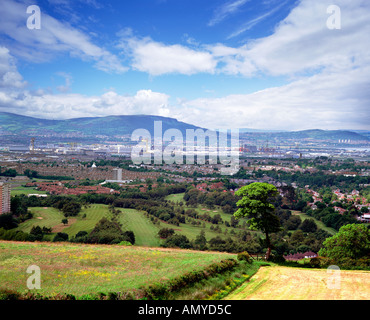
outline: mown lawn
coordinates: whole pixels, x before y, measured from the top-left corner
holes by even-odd
[[[300,211],[292,210],[292,215],[298,215],[301,219],[303,221],[307,219],[313,219],[315,222],[318,228],[326,231],[330,234],[333,235],[337,233],[337,232],[334,228],[328,227],[321,221],[318,220],[313,217],[306,214]]]
[[[33,187],[16,186],[11,188],[11,196],[12,196],[23,194],[27,194],[25,195],[32,194],[46,194],[46,192],[45,191],[37,190]]]
[[[236,258],[236,255],[232,254],[213,252],[204,252],[187,250],[111,245],[90,245],[66,243],[53,243],[43,242],[39,243],[25,242],[0,241],[0,275],[1,279],[0,290],[14,290],[21,293],[25,293],[29,291],[27,287],[27,278],[31,275],[26,273],[27,267],[31,265],[37,265],[41,271],[41,289],[33,289],[32,292],[39,293],[43,295],[51,295],[69,293],[81,298],[82,295],[124,291],[171,279],[192,270],[199,270],[210,264],[226,258]]]
[[[33,214],[33,218],[26,221],[20,224],[17,229],[29,233],[31,230],[32,226],[48,227],[53,229],[53,233],[45,236],[51,240],[56,232],[62,232],[66,233],[71,237],[75,236],[80,231],[85,231],[90,232],[102,217],[111,217],[107,205],[99,204],[92,204],[87,208],[82,208],[81,212],[75,217],[68,217],[68,224],[64,226],[61,222],[64,217],[63,213],[59,210],[52,207],[31,207],[30,210]],[[135,245],[146,246],[159,246],[160,240],[157,235],[160,227],[154,225],[142,212],[134,209],[124,209],[120,208],[121,213],[119,216],[119,220],[122,224],[123,231],[130,230],[134,232],[136,241]]]
[[[152,223],[143,213],[137,210],[133,209],[119,209],[121,212],[119,220],[122,224],[124,230],[132,230],[135,235],[135,245],[144,246],[160,246],[160,240],[158,236],[158,232],[160,228]]]

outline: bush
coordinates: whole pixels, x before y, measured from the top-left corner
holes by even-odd
[[[59,242],[68,241],[68,234],[62,232],[58,232],[55,236],[53,240],[53,242]]]
[[[304,232],[316,232],[317,230],[317,226],[314,220],[312,219],[305,219],[300,226],[300,229]]]
[[[123,241],[125,241],[130,242],[133,246],[135,243],[135,236],[133,231],[125,231],[123,234]]]
[[[226,259],[216,263],[214,263],[205,268],[204,270],[188,272],[172,280],[167,283],[158,283],[150,286],[146,288],[142,288],[144,297],[148,299],[161,299],[165,298],[167,292],[175,292],[192,284],[216,275],[217,274],[225,272],[234,268],[238,263],[235,259]]]
[[[7,289],[3,289],[1,290],[0,291],[0,300],[18,300],[20,297],[20,293]]]
[[[133,232],[129,231],[123,232],[118,222],[108,220],[107,218],[103,217],[95,226],[91,233],[87,237],[86,242],[90,243],[109,244],[117,244],[123,241],[128,241],[132,244],[136,243],[135,242],[135,237]]]
[[[166,239],[171,236],[175,233],[174,229],[168,228],[163,228],[158,231],[159,238],[160,237],[162,239]]]
[[[43,237],[43,232],[40,226],[33,226],[30,232],[30,236],[31,235],[33,236],[35,241],[42,241]]]
[[[319,268],[321,265],[320,258],[318,257],[314,257],[316,258],[311,258],[309,262],[310,266],[314,268]]]
[[[250,263],[252,262],[252,258],[251,257],[247,251],[243,251],[243,252],[238,253],[237,258],[240,261],[247,261],[245,262]]]
[[[118,243],[118,245],[130,246],[133,244],[131,242],[127,241],[120,241],[122,242]]]
[[[15,220],[12,216],[11,214],[1,214],[0,217],[0,228],[3,228],[8,230],[11,229],[16,228],[18,225]]]
[[[185,249],[189,249],[192,247],[190,242],[188,238],[184,235],[178,235],[174,234],[166,239],[165,242],[161,245],[164,247],[177,247]]]

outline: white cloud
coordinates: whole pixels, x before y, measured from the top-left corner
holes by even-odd
[[[23,78],[18,71],[15,63],[15,59],[10,55],[9,50],[5,47],[0,47],[0,88],[3,90],[13,88],[21,88],[25,87],[27,83],[23,79]]]
[[[210,53],[206,51],[191,49],[177,44],[173,45],[166,45],[160,42],[156,42],[149,38],[139,39],[127,33],[121,33],[121,42],[119,46],[124,52],[132,57],[132,61],[131,65],[133,69],[148,73],[154,76],[171,73],[178,73],[186,75],[190,75],[198,73],[214,73],[217,63]]]
[[[327,28],[326,22],[329,17],[326,11],[331,1],[320,1],[302,0],[276,28],[273,34],[267,37],[253,40],[238,48],[229,48],[225,45],[221,46],[224,55],[218,53],[221,45],[208,46],[208,50],[217,55],[218,61],[224,64],[218,71],[230,74],[243,75],[249,77],[261,72],[268,75],[278,76],[285,75],[290,76],[307,72],[319,72],[323,69],[338,72],[368,64],[370,60],[370,21],[367,16],[370,9],[370,3],[363,0],[354,0],[350,2],[342,0],[336,2],[341,9],[342,15],[342,25],[340,30],[331,30]]]
[[[297,130],[318,128],[327,129],[369,129],[370,117],[369,107],[370,101],[370,95],[366,89],[370,87],[370,80],[368,76],[370,72],[370,67],[362,69],[354,69],[342,74],[323,73],[311,77],[298,80],[284,86],[265,89],[251,94],[230,95],[222,98],[201,98],[186,102],[181,105],[181,111],[177,115],[179,120],[210,128],[245,128],[289,130]]]
[[[21,57],[33,62],[41,62],[51,60],[59,53],[67,53],[84,60],[88,60],[94,62],[97,69],[107,72],[121,73],[127,71],[126,67],[122,65],[117,56],[91,42],[90,38],[86,34],[67,23],[59,21],[49,15],[45,12],[41,11],[41,29],[37,29],[29,30],[26,25],[27,20],[29,16],[26,11],[28,5],[9,0],[3,0],[1,6],[0,32],[6,36],[3,40],[6,44],[10,46],[14,55]]]
[[[235,13],[246,3],[250,1],[251,0],[234,0],[225,3],[215,9],[214,14],[211,20],[209,21],[208,26],[213,26],[219,23],[234,13]]]
[[[266,12],[251,20],[244,24],[230,35],[229,34],[228,39],[234,38],[235,37],[246,31],[251,29],[256,25],[279,10],[281,8],[286,5],[288,1],[284,1],[270,10]]]
[[[276,28],[272,35],[252,41],[240,47],[233,47],[223,44],[199,45],[195,48],[174,44],[170,45],[154,41],[150,38],[136,38],[129,29],[119,33],[120,49],[131,58],[131,67],[154,76],[172,73],[190,75],[203,72],[211,74],[218,73],[250,77],[260,74],[291,77],[291,83],[280,87],[269,88],[250,94],[229,95],[221,98],[201,98],[190,101],[179,100],[178,104],[171,107],[168,94],[141,89],[133,96],[122,96],[112,90],[100,96],[88,96],[66,93],[54,95],[44,92],[20,91],[25,84],[16,67],[14,61],[7,48],[0,48],[0,85],[16,87],[12,92],[0,90],[0,109],[47,118],[66,118],[86,116],[100,116],[112,114],[150,114],[174,117],[182,121],[211,128],[250,127],[254,128],[294,130],[315,128],[332,129],[369,129],[370,117],[369,107],[370,103],[370,22],[367,16],[370,4],[363,0],[336,0],[342,11],[342,29],[330,31],[326,26],[328,1],[303,0]],[[50,43],[56,51],[69,51],[80,57],[93,59],[98,67],[110,69],[115,63],[116,57],[94,45],[81,33],[71,29],[68,38],[61,34],[56,21],[49,24],[49,31],[39,39],[27,40],[25,35],[14,31],[14,37],[21,37],[29,48],[33,43],[47,48]]]

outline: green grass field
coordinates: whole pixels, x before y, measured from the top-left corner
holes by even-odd
[[[96,294],[100,292],[118,292],[133,289],[168,280],[193,270],[201,270],[206,266],[226,258],[233,258],[237,256],[232,254],[213,252],[204,252],[189,250],[140,247],[132,246],[106,245],[90,245],[66,243],[60,243],[40,242],[42,243],[0,241],[0,273],[1,277],[0,290],[6,289],[24,293],[28,292],[27,279],[30,275],[26,273],[27,267],[33,265],[39,266],[41,273],[41,288],[33,291],[44,295],[51,295],[67,293],[80,297],[87,294]]]
[[[326,226],[323,222],[318,220],[313,217],[306,214],[300,211],[292,210],[292,214],[294,215],[298,215],[301,219],[303,221],[307,219],[313,219],[319,229],[322,229],[326,231],[330,234],[333,235],[337,233],[338,232],[334,229]]]
[[[46,194],[46,192],[45,191],[37,190],[33,187],[16,186],[11,188],[11,196],[12,196],[23,194],[27,194],[25,195],[32,194]]]
[[[181,202],[181,200],[184,204],[186,202],[183,199],[185,193],[179,193],[175,194],[171,194],[165,197],[165,201],[166,200],[177,202]]]
[[[158,236],[159,227],[155,225],[141,212],[134,209],[120,209],[121,213],[120,220],[125,230],[132,230],[135,235],[135,245],[144,246],[160,246],[160,240]]]
[[[17,229],[29,233],[31,230],[32,226],[49,227],[55,229],[55,232],[45,237],[51,239],[55,233],[61,231],[68,234],[70,237],[74,236],[80,231],[85,231],[90,232],[101,218],[110,216],[109,210],[107,205],[99,204],[93,204],[86,208],[82,209],[78,216],[68,218],[69,222],[65,227],[61,222],[64,217],[63,212],[51,207],[33,207],[29,210],[34,214],[33,218],[20,224]],[[134,232],[136,241],[135,245],[144,246],[160,246],[160,240],[157,235],[159,228],[149,221],[142,212],[134,209],[119,209],[121,213],[118,220],[122,223],[123,230],[131,230]],[[83,218],[84,214],[87,217]]]

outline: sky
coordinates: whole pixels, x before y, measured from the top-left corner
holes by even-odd
[[[170,117],[195,125],[212,129],[250,128],[275,130],[336,129],[370,130],[370,2],[366,0],[137,0],[106,1],[97,0],[0,0],[0,111],[48,119],[56,119],[116,115],[148,114]],[[37,11],[26,9],[30,6],[37,6],[40,12],[38,21]]]

